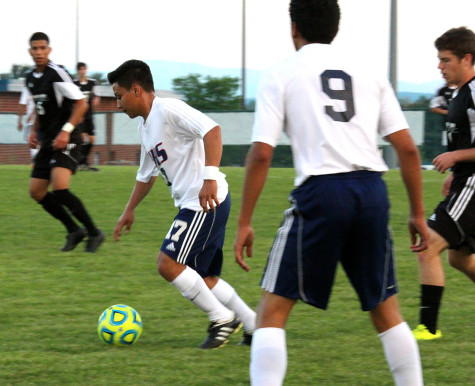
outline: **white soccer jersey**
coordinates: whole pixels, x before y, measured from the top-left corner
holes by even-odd
[[[201,212],[198,195],[203,183],[203,171],[205,164],[205,156],[203,138],[207,132],[219,125],[202,113],[183,102],[177,99],[156,97],[153,102],[152,108],[145,123],[142,118],[138,129],[142,144],[140,164],[137,174],[137,180],[141,182],[148,182],[152,176],[156,176],[160,173],[169,187],[176,206],[181,209],[185,208]],[[228,193],[228,186],[223,173],[219,173],[218,182],[218,201],[223,202]]]
[[[19,104],[27,106],[26,107],[26,115],[27,119],[26,124],[29,125],[33,125],[34,121],[35,121],[35,117],[34,113],[35,105],[33,98],[27,87],[23,87],[19,102]]]
[[[379,134],[384,137],[395,132],[409,127],[389,82],[385,79],[378,79],[367,70],[363,70],[356,66],[354,61],[341,54],[330,45],[320,44],[307,44],[285,61],[267,71],[261,79],[258,90],[252,138],[252,142],[263,142],[275,147],[283,130],[290,138],[296,172],[295,185],[299,187],[309,176],[317,175],[341,173],[359,170],[386,171],[387,167],[379,153],[377,141]]]

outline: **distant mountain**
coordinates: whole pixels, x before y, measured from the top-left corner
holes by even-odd
[[[147,63],[150,67],[154,78],[156,89],[165,90],[172,90],[173,85],[172,80],[175,78],[186,76],[194,73],[216,77],[230,76],[241,78],[241,68],[224,68],[214,67],[193,63],[158,60],[148,60]],[[398,81],[398,97],[401,99],[405,98],[414,101],[422,96],[431,97],[442,85],[442,81],[435,81],[420,83],[411,83],[403,81]],[[256,95],[258,82],[262,71],[253,69],[246,69],[246,99],[252,100]]]

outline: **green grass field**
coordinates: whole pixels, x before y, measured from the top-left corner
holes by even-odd
[[[150,194],[136,211],[136,221],[131,233],[118,242],[112,240],[113,228],[129,196],[135,180],[136,167],[102,167],[100,173],[80,172],[74,178],[71,190],[80,196],[100,228],[106,232],[108,239],[96,254],[85,254],[82,244],[70,253],[59,253],[65,235],[62,225],[45,213],[28,195],[29,167],[1,165],[0,173],[0,385],[45,385],[64,384],[87,385],[248,385],[249,348],[234,345],[242,338],[240,332],[223,349],[205,352],[196,348],[206,336],[207,317],[156,274],[155,261],[158,250],[176,212],[166,187],[159,180]],[[380,342],[341,269],[338,273],[329,309],[325,312],[300,303],[294,309],[287,327],[288,365],[285,385],[392,385],[393,381],[386,364]],[[475,329],[474,285],[445,262],[447,281],[440,321],[444,339],[419,343],[426,385],[474,385]],[[227,231],[223,278],[233,285],[245,301],[254,308],[260,297],[259,280],[293,181],[293,169],[272,169],[254,217],[256,238],[250,273],[245,273],[234,263],[233,246],[243,173],[243,168],[224,168],[234,201]],[[401,310],[412,328],[417,324],[419,296],[417,257],[410,252],[406,225],[407,209],[405,193],[397,171],[390,171],[386,177],[392,203],[392,220],[397,260]],[[144,331],[137,345],[125,348],[110,347],[99,340],[96,330],[97,319],[105,308],[118,302],[137,308],[144,321]],[[428,214],[439,201],[443,176],[434,171],[424,171],[426,209]]]

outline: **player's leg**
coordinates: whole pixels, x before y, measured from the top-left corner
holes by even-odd
[[[428,247],[425,251],[418,253],[421,292],[420,305],[420,319],[419,324],[413,332],[417,340],[429,340],[441,337],[441,332],[437,328],[439,312],[443,293],[445,285],[445,278],[440,255],[448,246],[447,241],[434,230],[429,227],[429,234]]]
[[[179,263],[162,251],[160,251],[157,260],[157,265],[158,273],[178,290],[185,298],[189,300],[197,307],[207,314],[211,323],[219,325],[230,323],[233,327],[231,332],[234,332],[236,322],[234,313],[223,305],[214,295],[208,287],[202,277],[193,269],[183,264]],[[228,332],[224,338],[227,341]]]
[[[450,265],[463,273],[475,283],[475,256],[469,247],[463,247],[457,250],[449,249],[448,252],[448,261]]]
[[[48,187],[50,183],[50,176],[51,172],[49,164],[51,157],[49,150],[42,148],[38,153],[35,159],[35,164],[32,172],[32,176],[30,180],[29,191],[31,197],[42,206],[44,210],[63,224],[69,234],[74,232],[80,229],[68,213],[57,199],[53,193],[48,192]]]
[[[256,323],[256,313],[248,306],[231,285],[222,279],[216,276],[209,276],[204,279],[208,287],[220,302],[226,307],[234,311],[242,322],[244,327],[244,334],[243,338],[239,344],[246,345],[250,345],[252,340],[252,335],[255,329]]]
[[[419,350],[415,339],[409,327],[402,317],[400,313],[396,295],[392,295],[373,309],[369,311],[373,324],[378,332],[389,367],[393,375],[396,385],[413,386],[423,385],[422,371]]]
[[[287,365],[287,357],[285,327],[287,320],[292,308],[297,300],[290,299],[265,291],[264,291],[260,302],[257,309],[257,318],[256,329],[253,335],[251,350],[250,372],[251,380],[251,384],[255,386],[262,385],[282,385],[285,376]]]
[[[86,252],[95,252],[105,239],[105,233],[97,228],[94,223],[86,208],[80,199],[69,190],[71,177],[79,163],[75,160],[80,157],[79,151],[74,147],[68,150],[55,152],[54,159],[56,160],[55,165],[51,172],[51,181],[54,194],[62,205],[66,206],[70,211],[85,227],[87,231],[88,240],[85,248]],[[70,237],[73,241],[74,247],[84,238],[86,232],[82,231],[83,237]]]

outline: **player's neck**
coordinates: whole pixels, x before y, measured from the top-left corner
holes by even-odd
[[[149,115],[152,108],[154,99],[155,99],[155,95],[152,93],[148,93],[145,99],[144,104],[144,111],[141,115],[143,118],[145,123]]]
[[[41,65],[36,65],[35,73],[36,72],[37,73],[43,73],[45,70],[50,61],[49,60],[45,63],[47,64]]]
[[[457,83],[457,88],[459,88],[459,89],[475,77],[475,68],[470,69],[472,70],[466,72],[461,80],[461,81],[458,85]]]
[[[86,80],[88,79],[87,76],[80,76],[79,81],[83,83],[88,81]]]

